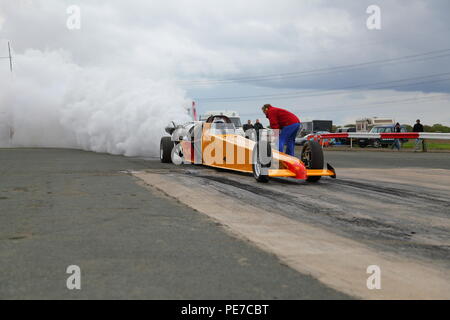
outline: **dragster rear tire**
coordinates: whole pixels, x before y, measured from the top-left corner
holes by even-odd
[[[318,142],[310,140],[304,146],[302,150],[301,157],[302,162],[304,163],[307,169],[311,169],[322,170],[324,166],[324,159],[323,150],[321,146]],[[306,179],[306,181],[311,182],[316,182],[320,180],[322,176],[311,176]]]
[[[160,143],[160,159],[162,163],[170,163],[172,162],[171,158],[172,150],[174,146],[174,144],[171,137],[162,137]]]
[[[270,142],[262,143],[260,141],[255,144],[252,153],[252,166],[253,174],[257,182],[263,183],[267,183],[269,180],[269,168],[271,167],[272,151]],[[267,153],[260,158],[259,153],[263,147],[265,150],[261,151]]]

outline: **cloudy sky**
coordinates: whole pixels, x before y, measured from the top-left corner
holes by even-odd
[[[95,68],[99,70],[124,70],[155,81],[170,81],[180,88],[187,100],[196,100],[200,112],[209,110],[228,109],[240,111],[243,119],[261,117],[260,106],[267,103],[293,110],[303,119],[332,119],[337,124],[353,123],[358,117],[391,117],[402,123],[411,123],[419,117],[427,124],[438,123],[450,125],[450,2],[446,0],[231,0],[218,1],[189,0],[100,0],[96,1],[80,0],[0,0],[0,56],[6,56],[6,41],[11,40],[15,56],[25,55],[33,49],[37,52],[61,52],[75,65],[81,68]],[[369,15],[366,11],[370,5],[377,5],[381,10],[381,30],[368,30],[366,23]],[[69,15],[66,10],[71,5],[78,5],[81,11],[81,29],[69,30],[66,25]],[[1,59],[0,72],[8,74],[7,60]],[[20,69],[20,58],[15,62]]]

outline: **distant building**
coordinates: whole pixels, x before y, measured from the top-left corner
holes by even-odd
[[[302,127],[301,134],[308,134],[323,131],[331,132],[332,130],[333,121],[329,120],[314,120],[310,121],[302,122]]]
[[[396,122],[392,119],[374,117],[372,118],[364,118],[356,121],[356,132],[369,132],[374,126],[387,125],[392,125]]]

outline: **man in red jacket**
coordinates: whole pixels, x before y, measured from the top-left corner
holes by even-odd
[[[286,110],[280,108],[276,108],[270,105],[271,104],[267,104],[262,107],[263,111],[266,115],[270,122],[270,127],[273,129],[280,129],[279,142],[279,151],[284,153],[284,146],[287,145],[286,154],[293,156],[295,156],[295,139],[297,134],[301,127],[300,119],[294,114]]]

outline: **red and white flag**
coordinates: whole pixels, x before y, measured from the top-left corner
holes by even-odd
[[[192,103],[192,112],[193,120],[196,121],[197,121],[197,118],[196,105],[194,100]]]

